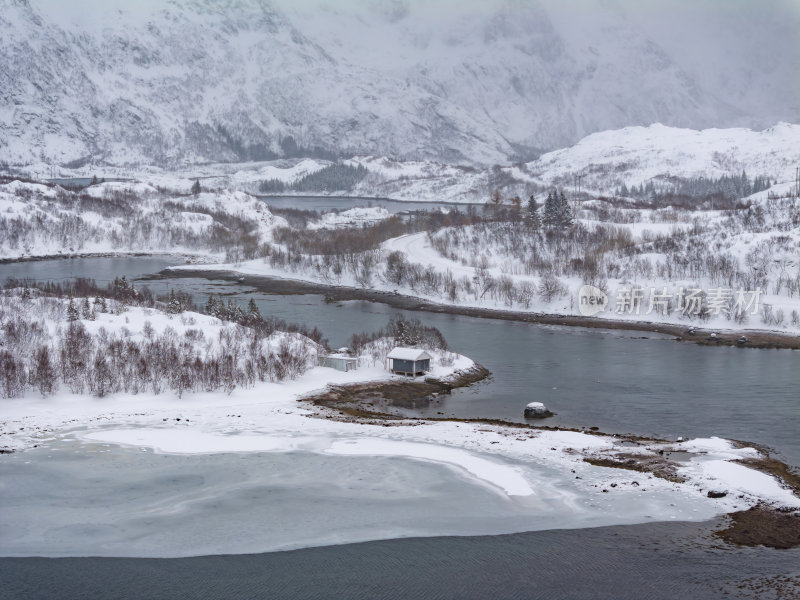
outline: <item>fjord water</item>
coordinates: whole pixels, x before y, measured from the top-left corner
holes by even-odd
[[[676,522],[543,531],[505,535],[392,539],[261,554],[204,556],[193,558],[0,558],[3,598],[259,598],[596,598],[755,597],[779,577],[798,577],[798,550],[733,549],[708,540],[695,523]],[[15,514],[28,516],[0,525],[0,537],[18,546],[11,554],[55,543],[68,555],[70,542],[95,548],[86,555],[125,553],[124,539],[163,546],[154,555],[215,553],[208,539],[222,547],[227,540],[246,551],[247,540],[278,532],[293,548],[303,544],[301,533],[328,526],[331,535],[315,542],[336,544],[352,538],[353,528],[371,529],[368,515],[383,538],[414,535],[416,530],[450,521],[451,531],[459,531],[459,517],[477,518],[468,531],[494,530],[507,518],[492,496],[474,485],[444,477],[444,466],[366,457],[356,459],[303,455],[164,456],[129,448],[96,448],[89,454],[78,441],[60,443],[3,458],[0,485],[5,502],[16,502]],[[639,333],[549,327],[436,313],[399,311],[441,329],[452,347],[491,369],[493,378],[429,405],[396,408],[414,414],[452,414],[521,420],[522,408],[531,400],[543,401],[558,414],[546,423],[667,436],[724,436],[766,443],[793,465],[800,465],[800,352],[701,347]],[[208,294],[226,293],[243,303],[254,297],[262,313],[320,328],[335,347],[345,343],[352,332],[379,329],[397,311],[383,304],[360,301],[329,303],[320,295],[280,295],[223,280],[176,278],[146,281],[156,292],[184,288],[202,303]],[[177,262],[175,257],[116,257],[0,264],[0,281],[10,277],[58,281],[81,275],[105,283],[120,275],[135,278]],[[428,491],[414,502],[383,497],[387,474],[399,494],[408,479]],[[251,525],[271,512],[272,531],[260,533]],[[331,476],[357,470],[339,489]],[[392,533],[392,520],[380,518],[389,509],[402,526]],[[155,498],[162,512],[140,509]],[[50,512],[70,518],[36,521]]]
[[[552,530],[509,535],[397,539],[252,555],[203,556],[177,559],[87,558],[0,558],[0,572],[4,600],[86,598],[154,600],[179,599],[239,600],[255,598],[365,600],[442,600],[449,599],[634,600],[796,598],[800,549],[778,551],[761,548],[726,548],[700,540],[694,523],[655,523],[579,530]]]
[[[481,209],[482,205],[472,204],[463,204],[405,201],[392,200],[383,198],[363,198],[324,196],[301,197],[295,196],[259,196],[270,208],[301,208],[305,210],[313,210],[327,212],[334,210],[346,210],[359,207],[381,207],[394,214],[417,211],[458,210],[465,211],[471,206]]]
[[[492,371],[492,379],[441,398],[435,402],[395,408],[416,415],[501,418],[521,422],[524,405],[532,401],[544,402],[556,415],[545,423],[570,427],[597,426],[603,431],[669,437],[719,436],[758,443],[774,448],[779,458],[800,466],[800,352],[700,346],[676,341],[656,334],[547,326],[420,311],[400,311],[381,303],[362,301],[326,302],[322,295],[270,294],[268,281],[259,289],[226,281],[197,278],[171,278],[142,282],[161,294],[172,288],[192,292],[196,302],[204,303],[208,294],[226,294],[243,304],[253,297],[262,313],[320,329],[334,348],[345,344],[352,333],[379,330],[397,312],[441,329],[451,348],[476,360]],[[133,279],[175,263],[178,258],[161,256],[69,259],[0,264],[0,281],[10,277],[60,281],[75,276],[94,277],[101,283],[123,275]]]

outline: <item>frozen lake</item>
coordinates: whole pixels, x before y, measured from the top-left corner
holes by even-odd
[[[583,494],[570,471],[539,465],[519,464],[490,457],[498,470],[509,464],[518,470],[535,492],[529,496],[510,496],[452,465],[400,457],[340,456],[319,452],[272,452],[187,455],[155,453],[148,449],[82,442],[71,436],[42,447],[4,457],[0,464],[0,556],[139,556],[166,557],[261,552],[371,540],[440,535],[481,535],[561,528],[580,528],[661,520],[702,521],[714,517],[713,508],[699,496],[642,489],[623,494]],[[336,440],[318,440],[322,445]]]

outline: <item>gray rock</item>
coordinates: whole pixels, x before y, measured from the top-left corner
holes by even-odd
[[[530,402],[526,407],[523,415],[527,418],[543,418],[547,417],[552,416],[553,413],[547,409],[547,408],[543,403],[537,402]]]

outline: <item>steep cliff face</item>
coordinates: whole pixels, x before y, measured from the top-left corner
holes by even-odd
[[[0,161],[12,164],[37,162],[181,165],[211,161],[262,160],[282,156],[372,154],[401,158],[489,164],[533,157],[539,151],[567,145],[594,131],[658,122],[692,128],[738,124],[762,126],[765,117],[722,99],[686,71],[619,7],[593,8],[592,18],[579,19],[535,1],[507,0],[472,5],[443,0],[433,4],[363,1],[344,8],[316,3],[274,5],[260,0],[174,0],[168,3],[82,2],[83,13],[47,0],[0,0]],[[769,113],[783,111],[785,120],[794,120],[791,108],[778,107]]]

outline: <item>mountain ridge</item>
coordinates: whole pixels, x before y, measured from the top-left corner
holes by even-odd
[[[418,2],[363,3],[351,11],[318,3],[294,7],[258,0],[238,0],[222,4],[200,0],[176,0],[135,11],[121,3],[90,11],[77,20],[48,6],[48,0],[1,0],[0,26],[7,32],[0,42],[0,98],[0,160],[10,165],[44,162],[76,166],[86,162],[115,165],[157,164],[171,167],[215,161],[265,160],[303,155],[329,158],[361,154],[482,165],[535,158],[543,151],[567,146],[596,131],[661,122],[680,127],[701,128],[763,121],[708,91],[627,17],[622,9],[594,12],[592,21],[581,22],[538,1],[506,0],[461,10],[450,0],[441,0],[438,13],[426,12]]]

